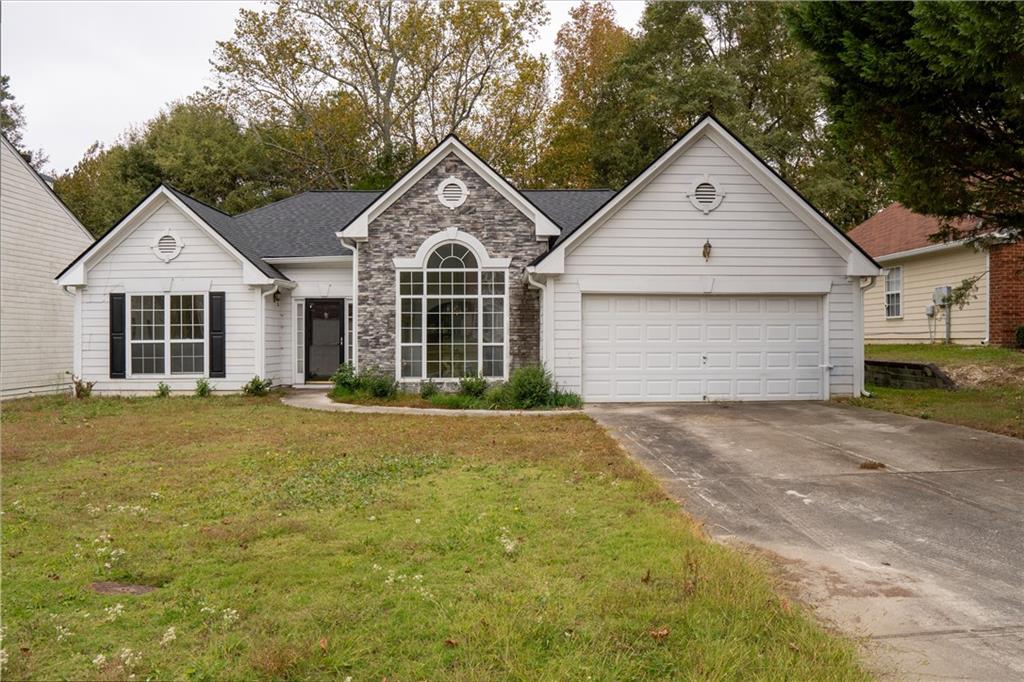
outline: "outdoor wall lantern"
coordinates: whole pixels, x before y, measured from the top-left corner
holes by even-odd
[[[705,240],[707,241],[703,244],[702,252],[705,262],[708,262],[712,250],[712,246],[709,240]]]

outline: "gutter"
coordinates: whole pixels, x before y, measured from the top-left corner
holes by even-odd
[[[536,272],[535,266],[531,265],[526,267],[527,281],[530,286],[540,290],[542,299],[541,311],[542,321],[542,336],[541,340],[542,352],[542,364],[546,365],[550,371],[552,363],[547,362],[553,358],[553,352],[549,354],[549,339],[553,339],[553,320],[548,320],[548,310],[553,310],[553,301],[549,300],[549,291],[546,283],[543,283],[535,278]]]

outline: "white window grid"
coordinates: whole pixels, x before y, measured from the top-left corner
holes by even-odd
[[[396,373],[399,380],[413,382],[428,379],[452,380],[468,374],[478,374],[490,379],[506,379],[508,374],[508,272],[504,269],[477,268],[472,253],[465,269],[442,269],[434,267],[396,271],[396,324],[397,330]],[[465,362],[466,373],[454,372],[455,376],[432,376],[428,351],[428,318],[433,301],[454,303],[453,309],[440,314],[450,318],[451,331],[475,331],[475,340],[471,342],[441,344],[441,348],[462,345],[464,353],[471,353],[471,359]],[[410,363],[418,364],[418,372],[407,376],[403,368]],[[475,327],[459,326],[459,321],[466,322],[469,317],[475,317]],[[442,358],[434,362],[440,364],[452,359]],[[446,244],[438,248],[447,252]],[[501,372],[494,371],[500,365]]]
[[[209,305],[207,293],[192,293],[166,294],[139,293],[127,295],[128,339],[126,346],[127,377],[135,376],[148,378],[195,377],[206,376],[209,363],[208,352],[208,317]]]
[[[884,306],[886,319],[898,319],[902,317],[902,267],[894,267],[884,271]]]

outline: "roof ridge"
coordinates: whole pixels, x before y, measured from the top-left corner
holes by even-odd
[[[613,192],[618,191],[611,188],[543,188],[535,189],[528,188],[524,189],[519,189],[520,192]]]
[[[232,220],[235,217],[213,206],[204,201],[197,198],[175,187],[169,183],[163,181],[162,184],[172,191],[185,197],[205,207],[215,211]]]

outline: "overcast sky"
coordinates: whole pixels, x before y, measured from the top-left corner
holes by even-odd
[[[229,39],[239,7],[260,7],[260,2],[179,0],[139,2],[26,2],[4,1],[0,7],[0,70],[11,78],[11,89],[24,110],[28,123],[23,139],[30,149],[44,148],[50,158],[49,167],[59,172],[72,167],[93,141],[113,142],[124,129],[153,117],[167,102],[185,97],[211,83],[209,62],[217,40]],[[547,3],[551,18],[532,51],[551,54],[556,34],[575,1],[561,0]],[[634,29],[643,10],[643,2],[614,2],[620,24]]]

